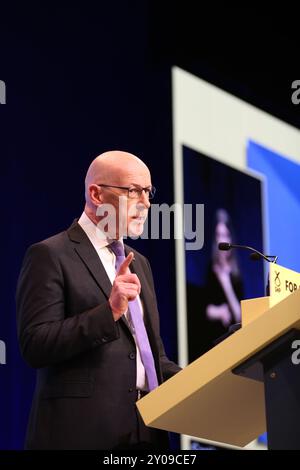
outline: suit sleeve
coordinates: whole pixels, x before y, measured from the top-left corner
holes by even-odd
[[[42,242],[30,247],[25,256],[18,283],[16,299],[18,332],[20,347],[23,356],[27,363],[33,367],[37,368],[49,366],[72,358],[81,353],[118,338],[119,334],[118,327],[114,321],[108,301],[103,303],[96,307],[73,316],[67,317],[65,309],[64,294],[64,280],[62,270],[57,256],[50,247]]]
[[[156,341],[159,353],[159,359],[163,378],[164,382],[180,371],[181,369],[177,364],[172,361],[167,357],[162,339],[159,332],[160,331],[159,326],[159,317],[157,305],[157,300],[156,298],[154,282],[151,267],[149,261],[145,258],[148,266],[150,275],[149,276],[149,280],[151,284],[153,295],[153,297],[158,317],[158,326],[156,330]]]

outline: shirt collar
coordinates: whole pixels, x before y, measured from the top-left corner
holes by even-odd
[[[92,243],[95,247],[99,248],[103,248],[108,246],[112,241],[112,240],[107,238],[106,236],[99,228],[87,215],[84,211],[78,221],[78,223],[85,232]],[[123,239],[124,238],[122,238],[118,240],[123,244],[124,244]]]

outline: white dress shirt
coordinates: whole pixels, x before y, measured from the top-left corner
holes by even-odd
[[[108,248],[109,243],[103,234],[96,225],[90,219],[84,211],[78,221],[79,224],[85,232],[95,249],[99,257],[112,284],[116,276],[115,267],[116,257],[112,250]],[[135,335],[131,329],[136,345],[136,366],[137,370],[136,387],[139,390],[146,390],[146,378],[145,371],[137,345]],[[142,304],[139,295],[138,298],[142,313],[143,311]],[[127,311],[125,315],[126,320],[128,321]],[[119,240],[123,243],[122,239]]]

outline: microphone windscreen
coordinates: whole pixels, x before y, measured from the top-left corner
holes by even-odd
[[[218,244],[218,246],[219,250],[226,251],[230,250],[231,248],[231,244],[229,243],[222,242]]]

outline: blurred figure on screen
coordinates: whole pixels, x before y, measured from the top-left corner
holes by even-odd
[[[230,327],[234,324],[240,322],[241,315],[240,306],[240,302],[243,298],[243,283],[236,255],[235,250],[221,251],[217,248],[220,242],[234,243],[235,239],[230,216],[226,210],[219,208],[215,211],[211,241],[211,249],[206,244],[205,249],[211,252],[206,254],[209,261],[206,271],[206,274],[203,280],[199,280],[199,284],[187,283],[188,334],[189,362],[193,361],[213,347],[223,338],[227,335]]]
[[[233,229],[230,217],[227,211],[219,208],[216,212],[213,240],[212,253],[212,262],[209,268],[206,285],[206,293],[208,302],[206,308],[206,315],[208,320],[215,322],[220,322],[226,330],[231,324],[240,322],[241,315],[240,304],[243,294],[242,282],[236,256],[234,250],[222,251],[218,249],[219,242],[234,243]]]

